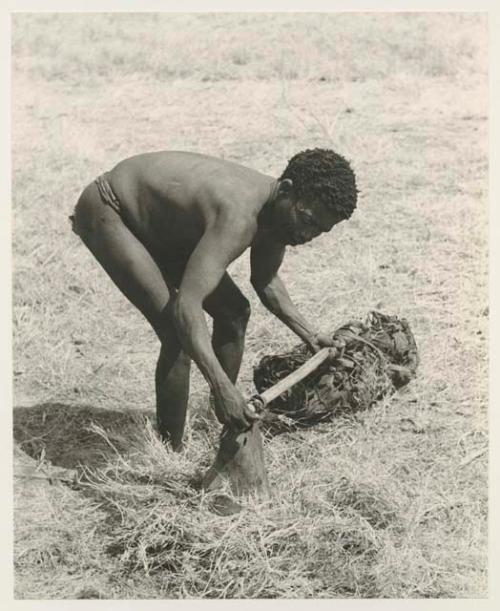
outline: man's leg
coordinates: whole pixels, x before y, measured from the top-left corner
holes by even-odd
[[[226,273],[216,289],[205,301],[204,308],[213,319],[212,345],[215,353],[224,370],[232,382],[236,382],[240,368],[244,350],[246,329],[250,314],[250,304],[228,274]]]
[[[160,354],[157,364],[155,376],[156,394],[156,409],[159,432],[163,439],[170,439],[173,450],[178,451],[182,449],[182,440],[185,424],[188,399],[189,394],[190,368],[191,359],[181,348],[175,330],[169,320],[164,331]]]
[[[73,228],[117,286],[133,305],[137,307],[151,324],[162,344],[160,355],[156,370],[157,414],[160,433],[163,437],[170,437],[172,444],[176,449],[180,447],[186,414],[189,384],[189,360],[181,349],[168,310],[170,295],[168,287],[160,270],[148,251],[126,226],[119,215],[111,208],[101,201],[96,185],[92,184],[85,189],[75,209]]]

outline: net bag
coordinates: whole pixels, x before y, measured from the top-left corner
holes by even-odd
[[[407,384],[415,376],[418,363],[417,347],[408,323],[405,319],[373,311],[368,314],[365,323],[357,320],[350,321],[339,328],[332,334],[335,345],[344,347],[337,351],[337,355],[324,363],[314,372],[270,403],[263,422],[270,427],[278,421],[306,425],[331,419],[340,412],[365,409],[384,396]],[[257,391],[261,393],[298,368],[312,356],[312,351],[304,344],[299,344],[286,354],[264,356],[254,369],[254,381]],[[275,417],[284,414],[285,419]]]

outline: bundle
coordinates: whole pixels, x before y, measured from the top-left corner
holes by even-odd
[[[405,319],[372,311],[368,315],[364,323],[358,320],[350,321],[332,333],[333,344],[341,347],[336,354],[306,378],[270,403],[263,423],[270,428],[278,422],[276,415],[286,416],[285,420],[294,422],[298,425],[309,425],[331,419],[341,411],[365,409],[384,396],[405,385],[415,376],[418,363],[417,347],[408,323]],[[296,346],[286,354],[264,356],[254,369],[254,383],[260,394],[299,367],[311,357],[312,351],[304,344]]]

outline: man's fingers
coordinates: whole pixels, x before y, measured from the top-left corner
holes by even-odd
[[[255,421],[260,420],[260,416],[255,412],[248,409],[242,414],[240,419],[234,421],[236,428],[243,431],[247,430],[252,427]]]
[[[252,422],[261,419],[261,415],[256,411],[252,405],[247,405],[245,411],[245,415],[249,418],[250,418]]]
[[[261,420],[261,417],[251,404],[240,404],[240,410],[232,410],[228,412],[222,409],[216,409],[216,413],[220,421],[225,425],[235,430],[242,432],[252,427],[255,421]]]

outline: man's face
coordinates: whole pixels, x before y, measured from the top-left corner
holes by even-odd
[[[308,242],[322,233],[330,231],[334,225],[345,219],[345,216],[333,209],[320,202],[309,202],[306,204],[300,200],[294,200],[290,199],[282,219],[285,240],[287,244],[294,246]]]

